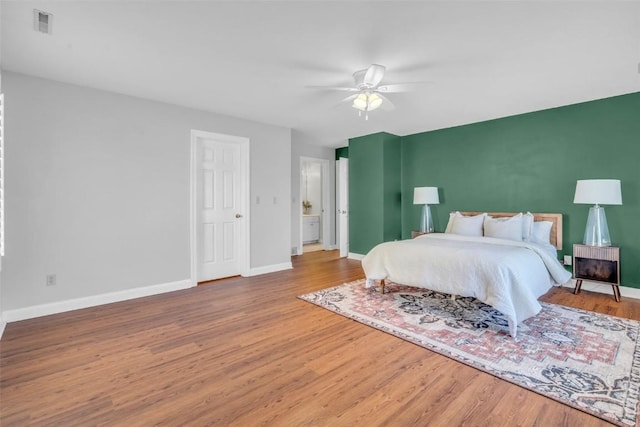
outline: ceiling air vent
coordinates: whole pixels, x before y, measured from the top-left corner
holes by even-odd
[[[34,29],[39,32],[47,34],[51,34],[52,27],[52,23],[53,15],[49,13],[34,9]]]

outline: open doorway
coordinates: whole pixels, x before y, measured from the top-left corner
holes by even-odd
[[[300,198],[301,230],[300,234],[301,238],[300,246],[303,253],[327,249],[329,242],[328,198],[329,194],[328,175],[328,170],[329,164],[328,160],[301,157],[300,168]]]

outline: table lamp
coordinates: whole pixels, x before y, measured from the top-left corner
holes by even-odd
[[[424,233],[429,233],[434,231],[433,221],[429,205],[432,204],[439,204],[438,187],[416,187],[414,190],[414,195],[413,204],[423,204],[422,213],[420,231]]]
[[[593,246],[610,246],[611,242],[604,208],[599,204],[610,205],[622,205],[620,180],[610,179],[594,179],[592,180],[578,180],[576,186],[574,201],[575,204],[595,204],[589,210],[588,218],[583,241],[584,245]]]

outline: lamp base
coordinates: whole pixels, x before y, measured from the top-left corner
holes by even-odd
[[[422,214],[421,220],[420,231],[424,233],[430,233],[434,232],[433,220],[432,217],[429,205],[423,205]]]
[[[595,205],[589,209],[588,218],[583,241],[584,245],[593,246],[611,246],[611,242],[604,208],[598,205]]]

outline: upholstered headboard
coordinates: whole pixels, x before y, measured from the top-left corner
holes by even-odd
[[[561,250],[563,245],[562,236],[563,232],[562,223],[562,213],[532,213],[534,216],[534,221],[550,221],[552,224],[550,235],[550,243],[560,250]],[[508,217],[519,214],[518,213],[496,212],[487,212],[487,214],[495,218],[504,217]],[[459,212],[466,216],[478,215],[484,212]]]

